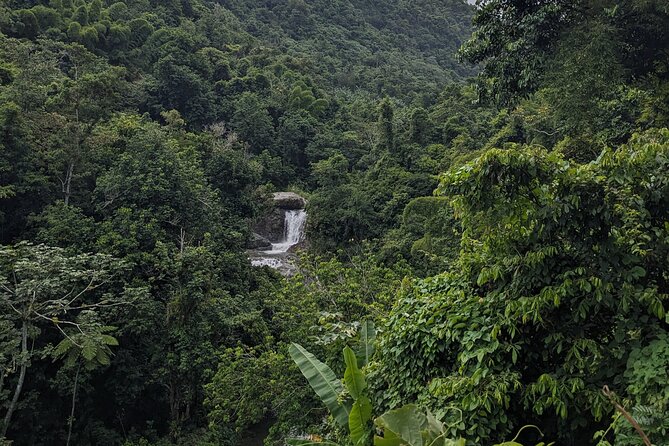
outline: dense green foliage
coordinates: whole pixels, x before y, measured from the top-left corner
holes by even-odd
[[[564,445],[643,445],[626,416],[633,417],[656,445],[667,443],[669,396],[669,8],[664,0],[480,0],[476,8],[460,0],[243,0],[7,0],[0,3],[0,395],[2,439],[16,445],[282,445],[292,436],[315,444],[455,444],[488,445],[514,437],[525,445],[553,439]],[[254,223],[267,212],[271,191],[298,190],[308,198],[308,242],[292,278],[251,265],[245,251]],[[539,425],[547,440],[522,426]]]
[[[355,352],[348,346],[343,349],[344,361],[346,365],[343,381],[337,380],[333,371],[298,344],[293,343],[289,349],[292,358],[315,392],[328,408],[339,426],[347,433],[344,443],[356,446],[459,446],[464,446],[468,443],[462,437],[456,440],[449,438],[449,428],[428,410],[427,413],[414,404],[409,404],[382,414],[374,419],[374,428],[371,424],[373,409],[368,393],[368,384],[364,370],[369,363],[367,355],[360,355],[361,351],[367,352],[373,349],[373,339],[375,332],[373,324],[366,321],[357,340],[359,352]],[[339,446],[338,443],[313,437],[304,439],[288,439],[286,444],[294,446],[315,446],[322,443],[331,446]],[[493,446],[523,446],[516,442],[518,435],[511,441],[501,443]],[[536,446],[544,446],[545,442],[540,442]],[[526,428],[535,426],[524,426],[519,432]]]
[[[361,338],[370,339],[365,329],[371,322],[364,324],[358,322],[367,317],[379,318],[388,312],[395,292],[407,270],[398,266],[392,269],[378,266],[368,251],[352,257],[345,263],[336,259],[307,256],[301,260],[299,273],[286,281],[280,289],[276,290],[268,309],[270,315],[271,336],[267,337],[264,344],[253,349],[234,349],[225,353],[227,364],[223,363],[210,384],[206,386],[209,415],[213,430],[222,436],[235,436],[225,430],[226,423],[232,423],[238,434],[244,434],[244,430],[271,416],[276,418],[268,438],[280,445],[286,435],[295,435],[296,427],[306,432],[318,433],[322,431],[321,423],[324,413],[310,389],[303,387],[303,380],[289,355],[288,349],[292,342],[298,342],[329,362],[341,361],[340,354],[343,347]],[[314,406],[310,412],[304,410],[306,403]],[[360,352],[360,358],[370,354]]]
[[[289,54],[296,54],[318,67],[314,76],[326,86],[365,90],[397,97],[409,95],[420,99],[436,92],[445,82],[472,73],[471,69],[456,63],[453,54],[468,36],[472,10],[462,2],[441,2],[433,0],[421,0],[410,4],[396,0],[382,2],[365,0],[317,1],[293,0],[279,3],[270,1],[242,2],[224,0],[220,3],[241,18],[248,32],[266,42],[276,43]]]
[[[404,288],[389,323],[388,334],[381,346],[381,356],[376,374],[380,399],[390,406],[416,399],[438,411],[457,406],[464,412],[467,434],[487,439],[492,433],[506,435],[527,422],[543,426],[553,438],[561,438],[561,444],[578,444],[591,427],[583,414],[599,421],[610,409],[600,390],[606,384],[624,389],[630,385],[629,355],[666,336],[667,276],[669,245],[668,204],[669,134],[666,130],[639,135],[619,151],[603,153],[595,164],[579,165],[564,160],[559,154],[529,147],[489,152],[474,163],[445,175],[438,191],[450,197],[463,228],[462,252],[450,271]],[[636,387],[647,399],[655,391]]]

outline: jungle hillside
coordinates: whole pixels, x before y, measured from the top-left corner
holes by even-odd
[[[31,0],[0,0],[0,446],[669,446],[669,3],[663,0]],[[253,252],[288,259],[288,270],[253,260]]]

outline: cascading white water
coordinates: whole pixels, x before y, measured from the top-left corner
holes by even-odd
[[[272,243],[272,250],[260,251],[261,256],[254,257],[250,260],[253,266],[268,266],[278,269],[284,267],[287,254],[290,248],[304,240],[307,217],[307,212],[303,209],[298,210],[286,210],[284,220],[284,231],[282,240],[276,243]]]
[[[281,242],[272,244],[272,250],[265,252],[272,253],[281,253],[286,252],[293,246],[303,240],[304,236],[304,232],[307,216],[306,210],[300,209],[302,210],[289,210],[285,211],[284,230],[283,240]]]

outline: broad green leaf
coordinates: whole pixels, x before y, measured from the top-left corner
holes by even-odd
[[[376,329],[373,321],[364,321],[360,329],[359,336],[359,345],[356,354],[359,366],[363,367],[369,363],[374,353],[375,349]]]
[[[408,405],[396,410],[388,412],[375,420],[375,424],[384,430],[384,438],[376,436],[374,440],[375,446],[464,446],[466,442],[462,439],[454,440],[445,437],[446,431],[444,425],[430,413],[424,414],[416,405]]]
[[[340,381],[336,377],[333,371],[325,364],[320,361],[312,354],[298,344],[294,343],[289,347],[289,354],[307,380],[314,391],[319,396],[338,424],[342,427],[347,428],[348,426],[349,412],[345,406],[339,403],[338,398],[343,391],[343,387]]]
[[[372,406],[368,397],[364,396],[360,396],[355,402],[352,407],[349,418],[349,427],[351,440],[353,441],[354,445],[360,445],[365,443],[365,439],[368,438],[370,431],[369,421],[371,420],[372,410]]]
[[[402,441],[395,433],[391,431],[386,429],[384,432],[384,437],[374,436],[374,446],[402,446]]]
[[[364,375],[358,368],[357,359],[354,352],[349,347],[345,347],[343,353],[346,365],[346,368],[344,376],[344,380],[346,387],[354,400],[358,400],[361,396],[367,385]]]
[[[643,268],[639,266],[634,266],[630,271],[630,275],[635,279],[646,276],[646,270]]]
[[[423,435],[424,443],[428,446],[439,446],[443,445],[445,440],[444,438],[445,428],[443,424],[439,420],[438,421],[430,411],[427,411],[426,418],[426,427],[423,431]]]
[[[425,415],[420,411],[416,405],[407,405],[402,408],[390,411],[375,419],[375,424],[387,433],[391,432],[401,439],[409,446],[424,446],[423,440],[422,431],[426,426],[427,422]]]

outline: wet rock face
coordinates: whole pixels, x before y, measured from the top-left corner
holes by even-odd
[[[258,220],[253,227],[253,233],[248,244],[248,254],[252,264],[259,267],[266,266],[278,270],[282,275],[287,276],[293,275],[296,270],[295,261],[297,257],[295,252],[308,248],[308,243],[305,239],[305,231],[307,216],[305,209],[306,201],[303,197],[291,192],[278,192],[273,195],[274,206],[271,211]]]
[[[254,232],[251,236],[247,244],[247,249],[260,250],[268,250],[272,248],[272,243],[270,240],[263,236]]]
[[[289,210],[297,210],[306,208],[306,200],[298,194],[291,192],[278,192],[273,194],[273,198],[274,208],[267,214],[258,220],[253,227],[254,233],[258,234],[267,239],[273,243],[277,243],[281,242],[284,236],[285,226],[285,212]]]
[[[279,208],[274,208],[271,212],[263,217],[255,224],[253,229],[255,233],[262,236],[270,242],[270,249],[272,242],[276,243],[282,240],[284,233],[285,211]]]
[[[299,251],[304,251],[308,249],[309,248],[309,244],[308,240],[305,239],[290,247],[287,252],[290,253],[296,253]]]
[[[306,200],[298,194],[291,192],[278,192],[273,194],[274,203],[277,208],[287,210],[291,210],[304,209],[306,206]]]

